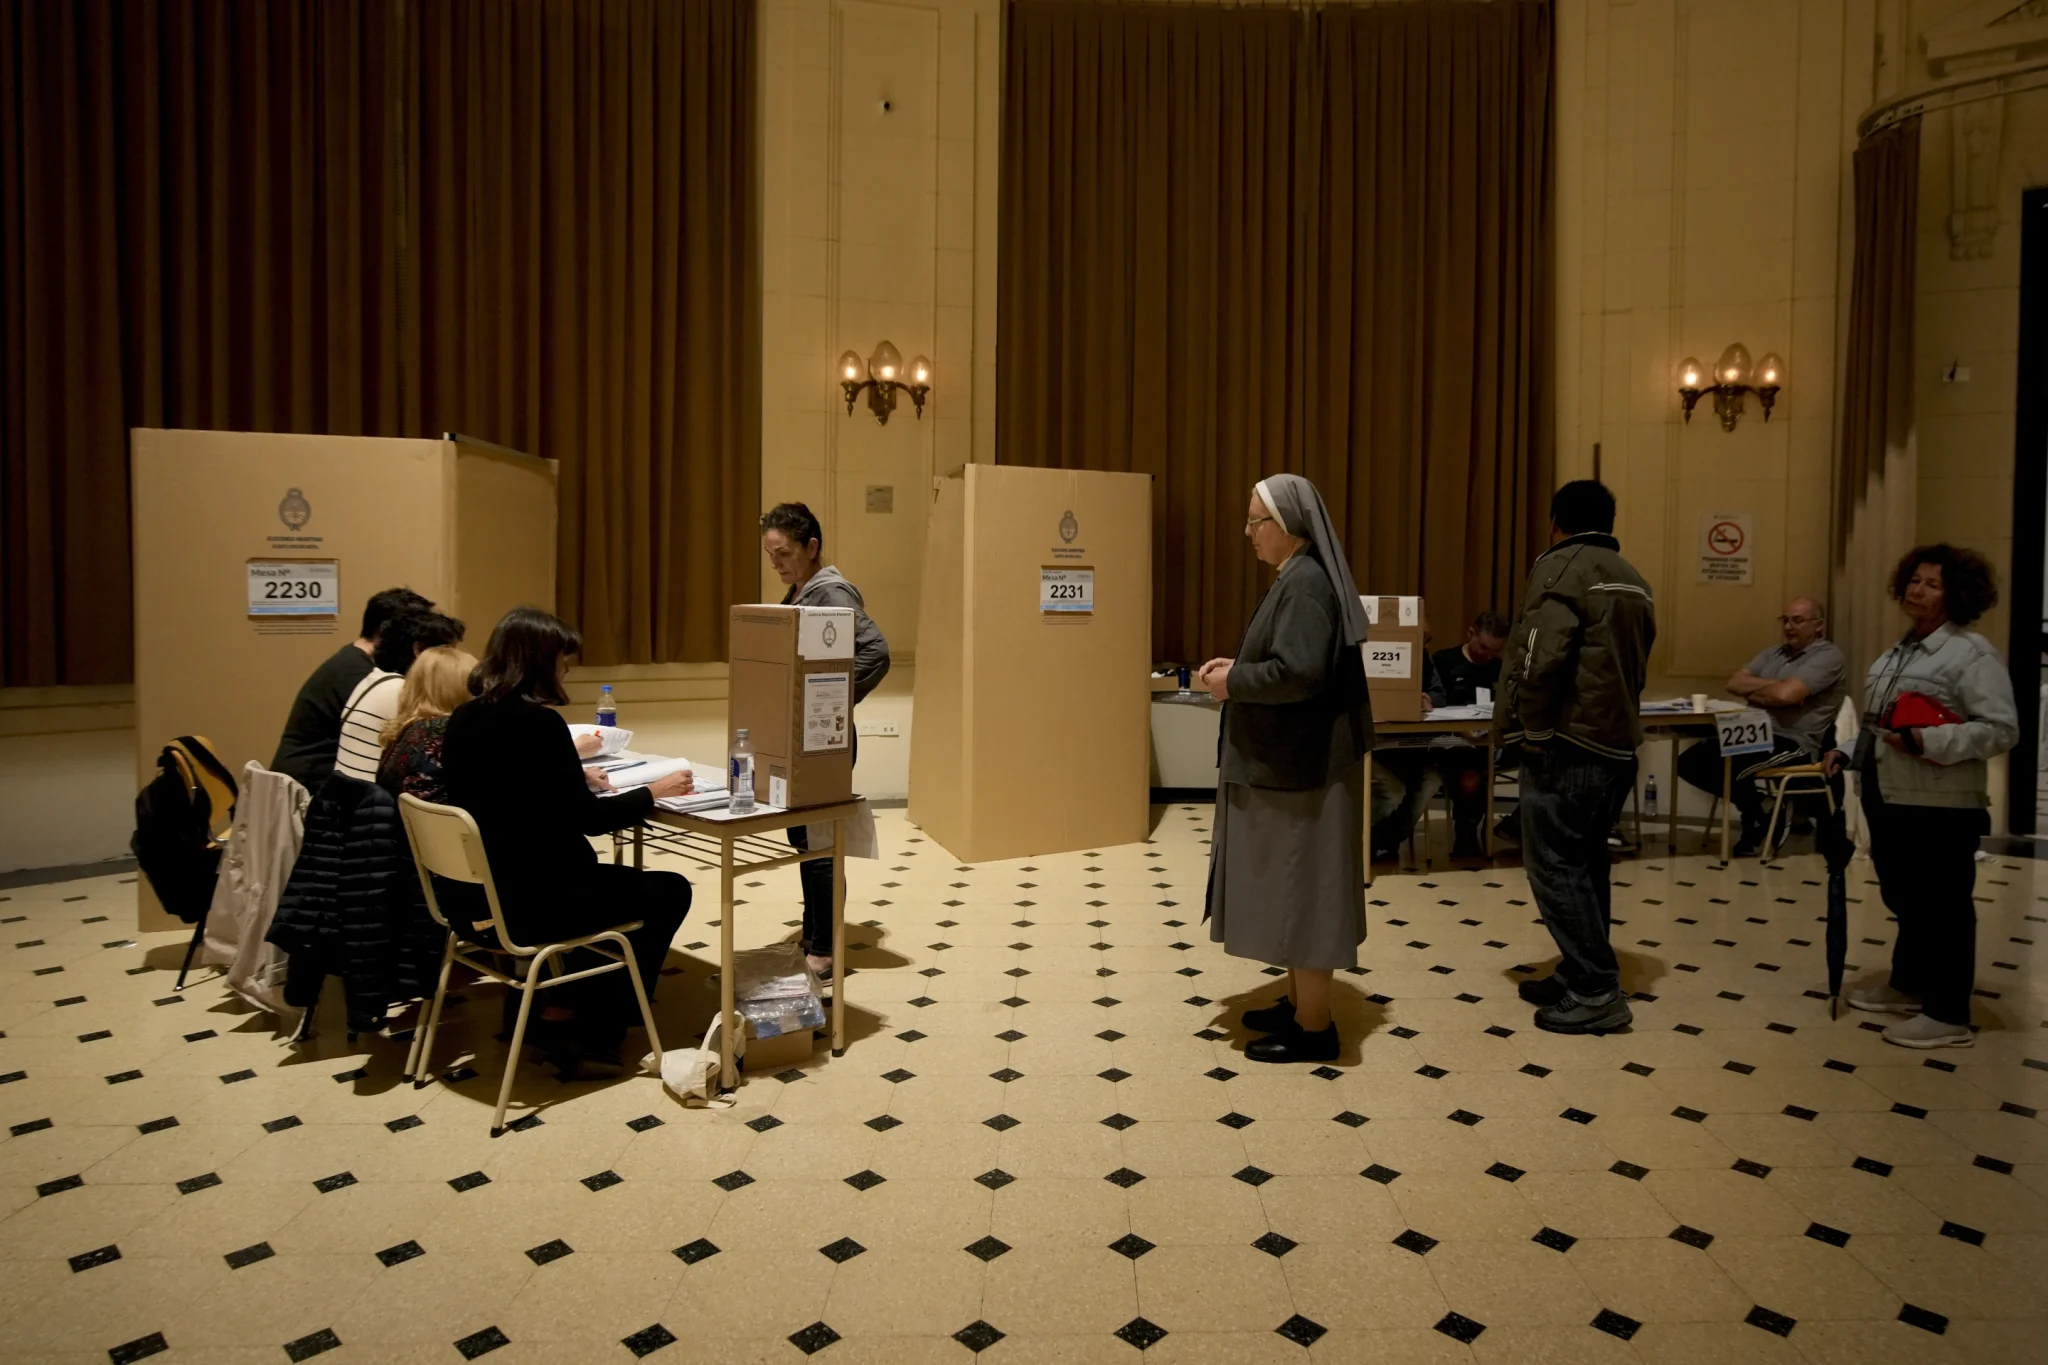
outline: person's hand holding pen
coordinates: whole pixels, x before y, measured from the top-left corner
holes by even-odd
[[[694,776],[689,770],[669,774],[647,785],[650,792],[656,800],[687,795],[694,793]]]
[[[602,749],[603,736],[595,731],[575,736],[575,745],[579,758],[587,759],[597,756]]]

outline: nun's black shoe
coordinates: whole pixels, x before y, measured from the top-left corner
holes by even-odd
[[[1270,1034],[1293,1029],[1296,1011],[1295,1006],[1287,996],[1283,995],[1272,1004],[1264,1008],[1248,1010],[1242,1015],[1242,1021],[1246,1028],[1253,1031]]]
[[[1340,1045],[1338,1032],[1334,1022],[1322,1031],[1311,1033],[1297,1028],[1254,1041],[1247,1045],[1244,1055],[1251,1060],[1273,1063],[1309,1062],[1331,1062],[1339,1056]]]

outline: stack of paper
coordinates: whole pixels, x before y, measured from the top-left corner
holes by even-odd
[[[616,727],[604,727],[588,724],[571,724],[569,728],[573,738],[579,739],[590,734],[598,734],[601,739],[601,746],[595,758],[603,758],[615,755],[627,748],[633,737],[633,731]]]

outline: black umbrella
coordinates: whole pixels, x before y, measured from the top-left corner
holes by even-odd
[[[1846,956],[1847,924],[1846,870],[1854,854],[1854,843],[1848,835],[1845,785],[1840,775],[1828,780],[1833,799],[1832,810],[1819,825],[1817,844],[1827,866],[1825,951],[1831,1019],[1838,1017],[1842,980]]]

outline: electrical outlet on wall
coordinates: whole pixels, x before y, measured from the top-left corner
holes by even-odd
[[[891,721],[877,721],[869,722],[863,721],[856,724],[857,735],[864,737],[900,737],[899,725]]]

